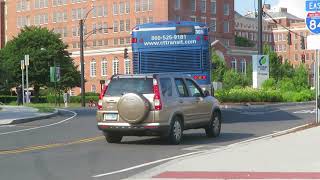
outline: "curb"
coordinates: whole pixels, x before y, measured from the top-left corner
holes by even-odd
[[[9,121],[6,123],[1,123],[0,125],[10,125],[24,123],[33,121],[38,120],[39,120],[52,117],[57,115],[59,114],[59,110],[55,109],[56,110],[52,113],[47,114],[45,115],[41,115],[33,117],[25,118],[20,118],[12,120],[9,123]]]
[[[298,102],[280,103],[259,103],[255,102],[249,103],[220,103],[220,107],[225,108],[225,106],[228,106],[230,108],[240,108],[247,107],[256,108],[254,107],[250,107],[253,106],[270,107],[290,106],[306,105],[310,105],[315,104],[315,101],[309,101],[305,102]]]

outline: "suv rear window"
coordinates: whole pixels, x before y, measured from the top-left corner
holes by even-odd
[[[114,78],[116,79],[112,79],[108,86],[107,93],[106,91],[105,96],[119,96],[123,95],[127,93],[148,94],[152,94],[153,92],[153,79],[151,78],[146,78],[148,79],[142,78]]]

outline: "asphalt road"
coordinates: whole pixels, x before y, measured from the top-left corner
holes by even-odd
[[[85,109],[75,109],[71,111],[64,111],[58,116],[53,118],[22,124],[11,126],[0,126],[0,169],[1,179],[12,180],[24,179],[25,180],[67,180],[75,179],[79,180],[98,179],[110,179],[114,180],[128,177],[164,162],[167,158],[203,150],[216,148],[253,138],[284,130],[309,123],[314,121],[313,107],[309,105],[291,106],[282,106],[274,107],[243,107],[227,109],[223,109],[223,118],[222,133],[220,137],[215,139],[210,139],[205,136],[204,129],[184,131],[184,139],[182,145],[167,145],[165,140],[154,137],[125,137],[121,144],[107,144],[101,134],[96,127],[95,114],[95,110]],[[145,163],[159,161],[161,162],[149,165]],[[101,177],[92,177],[97,175],[101,175]],[[142,167],[135,167],[140,164]]]

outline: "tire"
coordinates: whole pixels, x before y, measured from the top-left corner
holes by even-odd
[[[120,143],[123,137],[123,136],[110,133],[104,132],[104,134],[105,138],[108,143]]]
[[[207,137],[218,137],[220,135],[221,127],[221,113],[219,111],[215,111],[212,115],[212,117],[209,124],[205,129],[205,130]]]
[[[140,123],[146,118],[150,111],[150,104],[148,100],[142,95],[141,95],[134,93],[126,93],[128,94],[123,95],[118,102],[117,106],[118,112],[121,118],[125,121],[131,124],[135,124]]]
[[[175,117],[171,123],[170,128],[168,139],[169,143],[175,145],[180,144],[181,140],[182,142],[183,130],[183,126],[181,122],[183,122],[179,119],[181,118]]]

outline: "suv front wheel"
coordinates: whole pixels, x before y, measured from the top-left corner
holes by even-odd
[[[180,143],[182,139],[183,133],[183,128],[180,118],[176,117],[175,117],[171,123],[168,140],[169,140],[169,143],[172,144],[176,145]]]
[[[206,133],[207,137],[218,137],[220,135],[221,127],[221,113],[219,111],[215,111],[212,115],[209,125],[205,128]]]
[[[105,137],[107,142],[110,143],[117,143],[121,142],[123,136],[114,134],[109,132],[103,132],[103,133]]]

